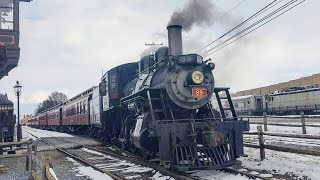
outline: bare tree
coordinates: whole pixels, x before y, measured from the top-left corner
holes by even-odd
[[[42,102],[43,103],[38,104],[38,105],[35,111],[35,114],[37,114],[50,108],[63,103],[64,102],[66,102],[68,100],[66,95],[62,93],[58,92],[52,92],[47,99]]]

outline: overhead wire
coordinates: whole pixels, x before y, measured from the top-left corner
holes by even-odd
[[[205,57],[207,57],[217,52],[231,44],[246,36],[251,33],[265,25],[282,15],[299,5],[305,1],[307,0],[302,0],[302,1],[289,8],[276,16],[272,18],[264,23],[260,25],[248,32],[242,35],[236,39],[228,43],[216,50],[206,55]]]
[[[238,3],[225,13],[217,18],[206,26],[206,27],[201,30],[201,32],[202,32],[213,25],[214,24],[220,20],[225,16],[235,9],[237,8],[246,1],[248,0],[243,0],[239,3]]]
[[[244,29],[237,33],[231,37],[225,40],[221,43],[208,50],[207,52],[209,52],[215,49],[223,44],[228,41],[229,41],[237,36],[241,35],[241,34],[257,25],[262,22],[269,18],[278,13],[289,6],[298,1],[299,0],[292,0],[290,1],[284,5],[274,11],[266,16],[257,21]]]
[[[234,27],[230,30],[219,37],[213,41],[212,41],[202,48],[197,51],[198,52],[202,51],[203,50],[208,47],[214,43],[218,41],[227,35],[244,25],[248,22],[253,19],[257,16],[261,14],[260,13],[264,12],[264,10],[271,6],[271,5],[277,1],[279,0],[275,0],[273,1],[261,9],[245,20],[241,22],[241,23]]]

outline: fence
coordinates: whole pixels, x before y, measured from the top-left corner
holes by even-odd
[[[6,158],[25,157],[26,157],[26,171],[30,172],[29,173],[29,179],[35,179],[33,178],[35,163],[33,166],[32,161],[32,153],[33,151],[36,155],[37,150],[37,146],[35,145],[33,145],[33,141],[34,140],[30,139],[29,140],[17,142],[1,142],[0,144],[0,148],[1,152],[0,159]],[[6,147],[18,146],[22,146],[23,145],[27,145],[27,151],[26,153],[16,154],[9,154],[3,155],[3,148]]]
[[[254,144],[246,143],[244,143],[244,146],[254,148],[259,148],[260,150],[260,158],[262,162],[266,157],[265,153],[265,149],[273,150],[278,151],[294,153],[303,154],[307,155],[320,156],[320,152],[316,150],[305,149],[293,148],[284,147],[272,145],[266,145],[265,142],[264,135],[273,136],[277,136],[290,137],[308,139],[320,139],[320,136],[295,135],[287,134],[267,133],[262,131],[262,127],[263,126],[259,125],[257,127],[257,132],[247,133],[244,134],[254,135],[258,135],[258,145]]]
[[[250,118],[253,118],[252,116],[244,116],[239,118],[243,119],[247,119],[249,122],[249,124],[254,124],[263,125],[264,128],[263,128],[265,132],[268,131],[268,125],[273,126],[279,126],[296,127],[301,127],[302,131],[303,134],[307,134],[307,130],[306,127],[319,127],[320,129],[320,125],[308,124],[306,124],[304,111],[301,111],[300,114],[300,120],[301,124],[293,124],[275,123],[268,123],[268,117],[270,117],[271,116],[267,116],[266,112],[264,112],[262,117],[261,117],[263,120],[263,122],[250,122]],[[256,115],[254,118],[257,118]]]

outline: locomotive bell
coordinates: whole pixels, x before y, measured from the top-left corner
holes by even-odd
[[[177,57],[183,53],[182,46],[182,26],[178,25],[171,25],[167,27],[168,31],[168,38],[169,52],[169,56],[173,56]]]

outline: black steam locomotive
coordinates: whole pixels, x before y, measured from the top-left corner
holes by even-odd
[[[8,142],[12,142],[14,137],[14,132],[15,120],[13,112],[13,102],[9,100],[8,99],[6,95],[0,94],[0,135],[1,141]]]
[[[196,54],[182,54],[182,27],[177,25],[168,26],[169,47],[159,47],[149,49],[142,53],[140,61],[136,63],[123,64],[112,69],[105,73],[98,88],[93,87],[71,99],[67,102],[42,113],[30,120],[29,125],[66,132],[76,131],[104,139],[147,158],[158,159],[163,166],[180,170],[199,169],[205,168],[216,169],[235,163],[237,158],[244,154],[242,132],[248,130],[248,123],[244,121],[239,121],[233,107],[228,88],[218,88],[214,86],[214,79],[212,71],[215,67],[213,63]],[[219,103],[219,110],[213,109],[210,100],[214,93]],[[226,99],[229,104],[228,109],[224,109],[220,99]],[[230,111],[231,116],[227,117],[225,111]],[[219,96],[224,92],[223,98]]]

